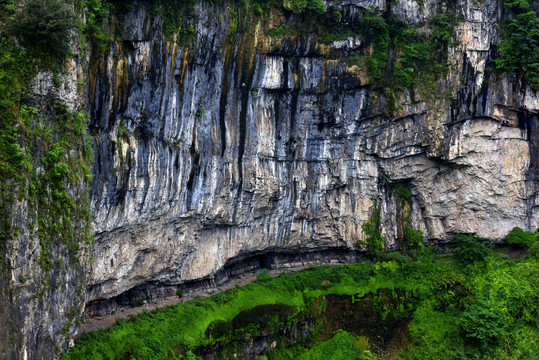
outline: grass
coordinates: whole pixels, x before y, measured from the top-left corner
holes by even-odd
[[[241,312],[261,305],[280,304],[296,307],[297,311],[288,321],[294,321],[311,311],[317,299],[330,294],[352,296],[357,299],[371,293],[373,303],[381,314],[399,319],[412,319],[408,332],[407,344],[401,355],[402,358],[420,359],[448,357],[464,353],[476,354],[480,358],[510,357],[512,353],[524,354],[539,351],[538,342],[532,339],[537,335],[539,294],[539,265],[536,259],[512,260],[494,255],[485,261],[463,265],[451,259],[438,257],[427,251],[408,254],[389,253],[386,261],[361,263],[336,267],[314,267],[298,272],[282,274],[275,278],[265,275],[247,286],[234,288],[208,298],[199,298],[132,317],[128,322],[121,320],[111,328],[85,334],[63,359],[119,359],[127,354],[137,359],[170,359],[172,349],[181,345],[192,351],[215,342],[205,331],[215,321],[229,322]],[[468,311],[479,298],[498,303],[508,320],[507,332],[486,350],[462,331],[461,322],[474,315]],[[306,353],[331,347],[331,344],[316,344],[309,350],[298,345],[265,355],[270,359],[302,357],[309,358]],[[397,302],[384,302],[378,289],[390,289],[389,294],[398,292]],[[335,342],[347,343],[352,335],[342,334]],[[525,335],[530,341],[509,341]],[[485,334],[489,335],[489,328],[485,327]],[[353,351],[348,346],[342,350]]]

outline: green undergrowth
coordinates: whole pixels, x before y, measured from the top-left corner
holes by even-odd
[[[440,257],[423,247],[407,254],[389,253],[384,261],[360,263],[336,267],[313,267],[302,271],[283,273],[275,278],[265,275],[247,286],[234,288],[208,298],[199,298],[132,317],[129,321],[119,320],[112,328],[84,334],[63,359],[166,359],[181,355],[171,350],[179,348],[196,353],[199,348],[216,343],[207,329],[214,322],[230,322],[242,312],[259,306],[276,304],[295,307],[296,311],[281,326],[288,326],[297,322],[320,307],[320,299],[332,294],[351,297],[352,301],[369,298],[382,318],[410,319],[405,344],[398,357],[404,359],[493,359],[506,358],[523,359],[539,352],[538,330],[539,320],[539,263],[534,258],[515,260],[499,256],[493,252],[486,256],[463,264],[450,257]],[[322,354],[331,354],[329,358],[354,359],[369,358],[368,343],[349,334],[339,332],[331,341],[291,345],[280,344],[276,350],[263,355],[270,359],[321,358]],[[384,301],[382,294],[393,294],[393,301]],[[260,328],[248,328],[249,333],[256,334]],[[220,342],[234,340],[233,336],[228,339],[218,338]]]
[[[287,348],[279,346],[267,355],[260,356],[257,360],[267,360],[271,359],[278,360],[292,359],[303,360],[340,360],[344,359],[365,360],[372,360],[376,359],[368,349],[368,344],[364,343],[361,338],[342,330],[338,330],[330,340],[324,342],[320,342],[310,348],[306,348],[300,345],[298,345]]]

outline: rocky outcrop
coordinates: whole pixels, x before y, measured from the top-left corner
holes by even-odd
[[[499,241],[515,226],[533,230],[539,227],[538,199],[539,105],[537,94],[513,75],[493,73],[491,64],[499,38],[495,26],[502,13],[497,1],[489,0],[479,3],[460,0],[456,8],[461,20],[457,26],[455,43],[449,50],[450,72],[439,80],[430,95],[413,89],[398,93],[393,110],[387,111],[391,100],[372,88],[366,72],[341,60],[363,45],[359,36],[327,43],[318,42],[315,34],[270,35],[267,29],[297,22],[298,15],[273,11],[268,18],[241,16],[234,3],[215,5],[200,1],[189,22],[196,31],[195,40],[163,37],[161,16],[152,17],[140,2],[123,18],[123,38],[113,44],[109,53],[92,63],[89,81],[91,129],[95,139],[96,157],[91,195],[96,242],[91,252],[94,260],[88,291],[89,300],[111,298],[148,283],[180,284],[214,275],[231,259],[262,251],[320,251],[333,248],[354,248],[363,235],[360,227],[369,217],[376,199],[382,211],[383,231],[388,246],[398,246],[403,222],[423,231],[428,242],[449,242],[455,233],[474,233],[491,241]],[[398,17],[417,24],[445,5],[433,0],[420,3],[399,0],[389,8],[384,1],[336,1],[326,3],[341,12],[343,21],[352,21],[374,6],[380,12],[392,12]],[[412,193],[405,212],[393,192],[396,183],[405,183]]]
[[[77,91],[76,85],[82,78],[81,58],[75,58],[66,62],[66,73],[57,76],[61,87],[53,86],[53,71],[40,71],[33,80],[29,91],[21,102],[35,109],[36,114],[21,136],[24,152],[31,163],[22,181],[12,180],[13,202],[6,202],[6,183],[2,182],[2,206],[6,206],[10,229],[2,234],[0,277],[0,339],[0,359],[56,359],[70,347],[84,311],[86,297],[85,288],[89,270],[89,256],[87,240],[89,221],[88,179],[79,176],[79,164],[85,161],[84,155],[85,133],[68,134],[71,144],[60,145],[59,138],[66,135],[65,131],[59,130],[55,118],[83,109],[84,94]],[[68,176],[59,175],[50,183],[49,167],[69,164]],[[59,150],[59,158],[50,161],[50,152]]]

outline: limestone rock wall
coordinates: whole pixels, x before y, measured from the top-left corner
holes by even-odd
[[[49,239],[41,234],[52,230],[47,225],[55,204],[37,203],[29,188],[34,187],[34,191],[52,192],[51,188],[35,190],[44,183],[36,182],[37,178],[45,172],[43,159],[48,150],[40,136],[35,136],[31,143],[34,147],[27,145],[24,149],[33,165],[15,190],[15,198],[8,208],[7,214],[12,230],[2,234],[0,277],[0,359],[27,360],[48,360],[57,358],[69,349],[82,317],[86,300],[86,280],[90,272],[88,244],[81,239],[86,220],[76,216],[74,210],[62,220],[70,223],[72,235],[77,244],[77,250],[67,244],[62,234],[55,234]],[[84,93],[77,91],[77,83],[83,80],[82,64],[85,60],[75,56],[65,64],[68,71],[58,76],[59,87],[53,85],[53,71],[40,71],[33,80],[27,93],[22,100],[23,104],[35,108],[37,113],[31,126],[38,128],[44,124],[49,127],[49,136],[54,139],[64,134],[56,133],[52,124],[54,117],[53,104],[58,101],[63,102],[69,111],[84,110]],[[88,205],[88,190],[89,182],[84,179],[69,182],[63,177],[59,180],[66,184],[65,194],[78,205]],[[58,160],[68,163],[80,161],[82,148],[78,144],[72,144],[72,149]]]
[[[388,99],[372,90],[364,71],[341,62],[341,58],[363,45],[359,36],[322,45],[313,34],[268,37],[267,28],[293,21],[295,15],[272,12],[268,19],[234,19],[229,8],[238,5],[229,2],[219,5],[199,2],[190,22],[197,32],[193,42],[162,37],[161,17],[152,17],[139,1],[123,20],[123,36],[102,59],[94,60],[89,76],[89,100],[96,154],[91,197],[96,241],[91,254],[94,260],[89,282],[89,300],[114,297],[136,286],[155,281],[176,284],[213,275],[230,259],[261,251],[301,251],[354,247],[363,236],[361,226],[369,217],[375,199],[382,210],[383,232],[389,247],[398,246],[403,215],[393,190],[396,183],[405,183],[413,191],[405,221],[423,232],[427,241],[449,242],[456,233],[475,233],[492,241],[500,241],[515,225],[532,231],[539,227],[538,157],[539,151],[539,102],[537,94],[511,74],[495,74],[489,65],[499,39],[496,22],[502,13],[497,1],[458,0],[457,13],[463,17],[456,30],[456,44],[449,49],[450,69],[448,77],[439,79],[437,96],[425,97],[416,91],[399,92],[393,113],[386,113]],[[341,10],[344,22],[372,7],[417,24],[443,4],[436,0],[421,2],[399,0],[389,8],[384,1],[335,1],[326,4]],[[233,23],[239,21],[244,31],[233,33]]]

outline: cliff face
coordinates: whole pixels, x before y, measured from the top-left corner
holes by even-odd
[[[86,118],[80,110],[83,104],[83,96],[77,92],[77,82],[81,81],[83,76],[80,57],[66,62],[67,72],[57,76],[61,87],[53,86],[53,71],[40,71],[32,81],[28,92],[21,101],[31,112],[19,114],[23,119],[17,125],[21,147],[27,163],[16,170],[24,177],[2,182],[2,214],[10,221],[2,223],[0,282],[0,359],[55,359],[67,351],[83,314],[86,297],[86,281],[89,273],[90,213],[88,193],[90,156],[86,152]]]
[[[314,33],[292,32],[270,36],[283,23],[291,28],[298,16],[290,12],[272,11],[267,17],[243,15],[237,4],[212,5],[200,1],[188,22],[196,31],[193,39],[163,37],[162,17],[151,15],[144,2],[137,2],[123,20],[123,36],[102,59],[93,59],[89,81],[91,129],[95,139],[96,157],[91,197],[96,241],[91,252],[94,260],[89,282],[89,300],[114,297],[136,286],[152,282],[178,284],[212,275],[229,260],[249,254],[273,251],[304,252],[334,248],[354,248],[363,235],[361,229],[377,201],[382,213],[382,229],[388,246],[397,246],[407,225],[422,230],[429,241],[446,242],[456,233],[474,233],[492,241],[500,241],[515,225],[532,231],[539,227],[538,181],[539,165],[539,97],[514,74],[499,74],[491,69],[499,36],[496,31],[502,10],[496,0],[481,2],[458,0],[456,6],[455,37],[448,50],[449,71],[438,77],[429,91],[410,89],[394,93],[394,98],[374,88],[365,70],[345,63],[342,59],[368,46],[360,36],[352,35],[340,40],[321,42]],[[368,9],[418,25],[447,6],[436,0],[421,2],[400,0],[389,6],[383,1],[336,1],[325,4],[340,12],[339,22],[355,22]],[[413,193],[408,200],[395,195],[395,187],[403,182]]]
[[[57,87],[54,73],[40,72],[22,102],[38,111],[17,129],[18,143],[30,163],[19,171],[28,176],[19,185],[2,178],[1,224],[0,319],[0,356],[15,359],[53,359],[67,350],[85,302],[116,297],[134,288],[182,286],[204,278],[209,284],[220,272],[252,267],[277,255],[282,261],[347,261],[358,255],[356,242],[364,237],[360,226],[370,218],[376,202],[382,213],[382,231],[388,247],[402,246],[407,225],[423,231],[428,242],[447,242],[457,233],[475,233],[489,241],[498,242],[515,226],[534,231],[539,227],[539,96],[517,74],[495,72],[493,62],[500,39],[496,22],[507,16],[497,0],[418,1],[327,1],[325,17],[285,10],[295,2],[284,2],[282,9],[252,9],[231,1],[213,5],[201,0],[192,11],[185,11],[181,32],[170,37],[165,26],[171,15],[155,7],[156,1],[137,1],[121,20],[112,44],[104,54],[92,54],[87,73],[83,55],[69,61]],[[451,16],[437,19],[455,21],[454,31],[438,49],[440,61],[449,65],[425,78],[406,70],[421,80],[400,89],[387,89],[365,65],[381,45],[358,30],[369,9],[385,20],[415,28],[424,40],[443,38],[432,29],[433,19],[450,11]],[[81,119],[76,113],[87,105],[95,154],[91,198],[95,243],[89,248],[85,168],[89,160]],[[399,52],[390,46],[389,61],[381,72],[395,71]],[[335,37],[331,28],[344,30]]]

